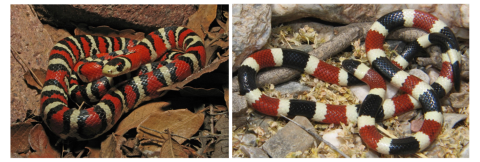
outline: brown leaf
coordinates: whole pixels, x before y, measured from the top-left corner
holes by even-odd
[[[183,149],[182,145],[181,145],[176,141],[172,138],[170,132],[168,132],[167,135],[168,136],[160,152],[160,158],[188,158],[188,156]]]
[[[103,158],[114,158],[116,157],[115,152],[116,154],[115,149],[117,145],[117,141],[114,134],[110,134],[105,140],[101,142],[100,157]]]
[[[223,112],[228,111],[228,108],[226,106],[222,105],[214,105],[214,109],[212,109],[216,112]],[[228,105],[228,102],[227,103]]]
[[[132,39],[137,40],[142,40],[146,34],[142,32],[136,32],[132,29],[118,30],[108,27],[110,26],[106,26],[90,27],[92,26],[86,27],[88,26],[84,24],[80,24],[74,31],[75,36],[76,35],[90,35],[99,36],[118,37],[123,37]]]
[[[118,125],[117,129],[115,130],[115,134],[119,136],[122,136],[131,129],[135,128],[151,114],[163,112],[162,108],[166,107],[167,106],[171,104],[167,102],[152,102],[137,108],[126,117],[122,120],[120,122]]]
[[[181,144],[187,139],[184,138],[189,138],[197,132],[203,123],[204,117],[204,113],[197,113],[195,114],[186,109],[180,109],[178,110],[170,110],[165,112],[159,113],[155,113],[150,116],[138,127],[137,132],[138,132],[137,137],[139,140],[148,139],[155,139],[159,141],[165,141],[167,137],[163,132],[168,128],[173,134],[178,135],[173,137],[177,142]],[[185,137],[183,138],[177,136],[179,136]]]
[[[27,156],[31,158],[58,158],[60,157],[60,153],[53,148],[42,125],[40,124],[36,124],[31,131],[30,131],[28,140],[30,144],[32,147],[32,149],[36,151],[28,155]]]
[[[30,130],[35,126],[31,123],[17,123],[11,125],[11,135],[10,139],[11,145],[11,153],[26,153],[29,151],[30,147],[30,145],[27,139],[30,132]]]
[[[189,17],[189,21],[186,27],[196,32],[202,39],[205,38],[204,32],[205,30],[204,29],[208,30],[208,27],[209,29],[211,23],[215,20],[216,16],[217,9],[217,5],[199,5],[199,9],[194,14]]]
[[[42,69],[32,69],[33,74],[29,71],[27,71],[24,75],[24,79],[26,80],[27,84],[36,88],[39,90],[41,90],[43,86],[41,85],[43,84],[46,77],[46,71]],[[35,78],[35,77],[38,78],[38,82]],[[33,76],[34,75],[36,76]]]

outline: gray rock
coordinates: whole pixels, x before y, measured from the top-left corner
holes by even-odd
[[[293,49],[299,50],[307,53],[311,51],[313,51],[313,46],[311,45],[301,45],[293,47]]]
[[[269,156],[260,148],[256,147],[246,146],[242,145],[241,147],[240,145],[240,149],[245,155],[245,157],[254,158],[269,158]]]
[[[241,143],[247,146],[254,146],[254,148],[257,144],[256,139],[257,139],[256,135],[249,133],[246,134],[242,136],[244,137],[241,137]]]
[[[469,158],[469,144],[468,144],[461,150],[460,155],[459,157],[464,158]]]
[[[448,98],[450,101],[453,108],[460,108],[467,107],[469,104],[469,83],[463,82],[462,80],[461,85],[460,92],[453,93],[452,92]]]
[[[233,4],[232,7],[232,23],[233,27],[232,34],[233,39],[232,44],[232,50],[236,55],[234,63],[233,71],[237,71],[236,70],[244,59],[250,54],[260,49],[265,45],[267,41],[270,36],[271,30],[271,14],[270,5],[264,4]]]
[[[267,70],[261,70],[257,75],[257,85],[258,87],[262,87],[265,85],[272,84],[276,85],[288,81],[292,80],[292,79],[300,77],[301,73],[297,70],[290,68],[284,67],[280,67],[278,68],[270,68]],[[239,91],[238,78],[236,75],[232,80],[232,92],[237,92]]]
[[[413,75],[419,78],[425,82],[428,83],[430,82],[430,77],[423,71],[419,69],[411,69],[409,72],[410,75]]]
[[[306,91],[310,91],[311,88],[307,86],[301,84],[301,83],[295,81],[291,81],[286,83],[275,87],[275,89],[283,94],[287,94],[300,93]]]
[[[266,151],[269,156],[275,158],[284,158],[287,154],[291,152],[302,151],[309,149],[313,146],[315,140],[312,136],[292,122],[289,122],[285,127],[280,130],[263,144],[262,148]],[[313,129],[313,126],[308,119],[302,116],[296,116],[293,120],[309,129]]]
[[[276,4],[272,6],[272,23],[277,24],[307,17],[314,17],[326,21],[344,24],[348,24],[362,22],[372,22],[389,12],[401,9],[417,9],[427,11],[433,15],[437,16],[441,20],[451,27],[456,36],[461,38],[468,39],[469,37],[469,4],[462,5],[452,4],[429,5],[419,4],[314,4],[316,5],[308,4]]]
[[[359,85],[355,86],[349,86],[350,89],[353,94],[361,101],[363,101],[368,94],[370,90],[369,86],[367,85]],[[388,83],[387,82],[387,87],[386,98],[392,98],[398,92],[398,88],[394,87],[392,84]]]
[[[374,151],[370,150],[368,150],[368,152],[366,154],[366,158],[379,158],[378,153]]]
[[[446,125],[446,127],[452,129],[455,125],[457,123],[460,121],[465,120],[468,116],[464,114],[449,113],[445,113],[443,114],[444,118],[444,125]]]
[[[244,96],[239,95],[239,93],[237,92],[232,92],[232,114],[233,118],[232,122],[233,126],[239,127],[244,125],[245,123],[246,125],[248,115],[247,112],[248,109],[246,100]]]
[[[426,70],[430,79],[429,85],[430,84],[434,83],[439,76],[440,73],[439,70],[438,70],[434,68],[430,67],[431,68],[427,68]]]

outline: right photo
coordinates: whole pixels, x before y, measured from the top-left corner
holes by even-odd
[[[469,134],[470,130],[469,105],[469,29],[469,4],[233,4],[231,13],[232,27],[232,103],[232,158],[239,158],[469,158]]]

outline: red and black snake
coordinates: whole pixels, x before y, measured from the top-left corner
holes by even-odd
[[[345,70],[335,67],[303,52],[289,49],[270,49],[258,51],[246,58],[238,70],[238,76],[241,95],[245,95],[248,104],[261,113],[274,116],[287,115],[292,116],[299,115],[308,117],[315,121],[327,123],[358,123],[359,133],[362,139],[368,147],[382,154],[410,154],[423,150],[432,143],[441,131],[443,120],[439,99],[445,96],[452,89],[454,82],[457,90],[459,86],[459,66],[460,56],[458,44],[454,35],[446,25],[430,14],[416,10],[407,9],[392,12],[383,16],[376,21],[368,32],[365,42],[367,56],[375,71],[356,61],[350,60],[343,61],[342,65]],[[309,101],[280,99],[268,97],[262,93],[256,84],[256,73],[262,68],[279,66],[290,67],[314,76],[327,82],[344,86],[356,84],[360,80],[368,84],[371,90],[361,105],[331,105]],[[431,43],[441,46],[443,64],[440,76],[431,86],[401,70],[406,67],[414,52],[421,48],[427,48]],[[425,118],[422,128],[411,137],[400,139],[392,139],[381,135],[375,127],[375,122],[421,107]],[[399,27],[413,27],[422,29],[430,33],[417,39],[417,41],[408,45],[405,53],[391,62],[385,56],[383,45],[388,32]],[[386,90],[384,78],[395,86],[409,94],[390,99],[384,100]]]
[[[96,138],[112,128],[124,113],[129,112],[143,102],[159,96],[158,89],[183,80],[205,66],[206,58],[202,39],[190,29],[173,26],[171,27],[161,28],[149,34],[142,40],[137,42],[124,38],[98,37],[94,36],[73,36],[62,39],[54,46],[50,53],[46,79],[41,94],[41,115],[45,123],[51,131],[63,139],[86,140]],[[114,57],[101,69],[106,76],[103,82],[94,83],[80,88],[78,78],[73,71],[76,63],[88,57],[98,54],[102,56],[116,54],[120,55]],[[72,96],[77,96],[76,98],[91,96],[100,98],[97,104],[91,107],[78,109],[74,107]],[[119,85],[105,85],[113,82],[107,78],[114,77],[136,70],[140,68],[148,70],[139,70],[138,75],[125,81]],[[172,49],[177,49],[185,52],[170,58],[171,60],[155,64],[143,65],[154,61],[168,53]],[[88,70],[80,73],[89,74]],[[82,99],[90,101],[89,97]]]

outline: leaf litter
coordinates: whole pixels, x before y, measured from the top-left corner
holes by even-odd
[[[160,153],[163,146],[184,150],[185,154],[176,154],[176,157],[214,157],[216,149],[210,150],[203,149],[194,142],[200,138],[195,135],[202,131],[205,115],[217,118],[229,113],[226,105],[228,94],[228,82],[221,81],[217,87],[189,87],[188,93],[207,101],[217,98],[226,102],[222,104],[215,103],[215,113],[211,114],[200,111],[193,114],[189,109],[172,110],[169,99],[180,94],[176,93],[166,93],[166,103],[161,97],[143,105],[122,118],[120,122],[108,133],[96,139],[82,143],[74,141],[63,141],[38,124],[33,127],[12,126],[12,129],[20,130],[13,132],[19,141],[27,138],[33,144],[20,146],[12,145],[12,157],[91,157],[95,158],[102,157],[161,157],[165,155]],[[198,72],[193,74],[183,81],[161,90],[172,90],[177,91],[182,90],[184,86],[206,74],[215,74],[228,73],[228,58],[228,28],[228,9],[214,5],[199,5],[198,14],[192,15],[187,25],[204,38],[209,61],[205,68]],[[81,24],[74,32],[78,34],[90,34],[102,36],[118,36],[141,40],[144,34],[131,29],[117,30],[105,25],[94,27]],[[215,134],[220,131],[213,128],[208,128],[214,132],[208,131],[206,138],[213,142],[210,146],[215,146],[215,141],[223,137]],[[45,78],[43,68],[32,72],[40,79]],[[26,83],[30,84],[41,91],[41,85],[34,85],[35,79],[26,79]],[[200,94],[211,91],[216,95],[204,96]],[[40,117],[34,115],[33,122],[41,121]],[[167,128],[171,134],[163,133]],[[155,154],[144,154],[144,152],[150,152]],[[27,71],[25,78],[30,77]],[[204,150],[200,153],[196,152],[200,149]],[[224,153],[228,158],[228,150]],[[152,142],[156,147],[150,147]],[[25,136],[16,136],[23,133]],[[37,135],[33,136],[34,131]]]

